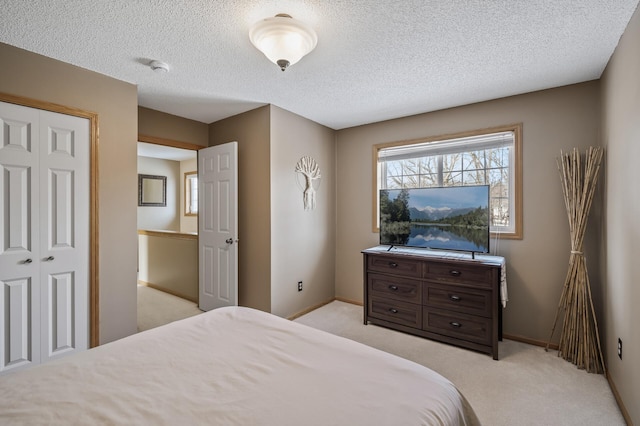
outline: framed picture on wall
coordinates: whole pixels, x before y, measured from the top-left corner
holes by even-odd
[[[138,174],[138,206],[145,206],[166,207],[166,183],[167,177],[154,175]]]

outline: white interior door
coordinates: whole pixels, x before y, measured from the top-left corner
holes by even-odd
[[[89,120],[0,102],[0,223],[0,374],[50,360],[88,347],[89,179]]]
[[[224,306],[237,305],[238,301],[237,289],[238,285],[237,259],[238,255],[237,185],[237,141],[198,150],[198,192],[199,200],[198,217],[199,257],[199,308],[206,311]]]

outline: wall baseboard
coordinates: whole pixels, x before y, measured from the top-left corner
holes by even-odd
[[[615,399],[622,414],[624,419],[628,426],[634,426],[632,421],[629,413],[627,410],[611,376],[610,375],[608,369],[606,373],[606,378],[608,382]]]
[[[503,338],[511,340],[529,344],[546,348],[548,342],[529,338],[515,335],[503,334]],[[557,351],[559,347],[558,344],[553,343],[549,344],[549,348]]]
[[[347,299],[340,297],[335,297],[334,301],[335,300],[340,301],[346,303],[355,304],[353,305],[363,306],[363,302],[356,301]]]
[[[312,306],[301,311],[288,317],[289,320],[293,320],[310,312],[328,304],[334,301],[339,301],[356,305],[363,306],[363,303],[342,298],[338,297],[334,297],[334,298],[322,303]]]
[[[335,298],[331,298],[331,299],[325,302],[314,305],[303,310],[299,312],[287,317],[288,320],[294,320],[310,312],[328,304],[335,300]]]
[[[177,292],[174,292],[162,286],[156,285],[155,284],[146,282],[147,281],[138,280],[137,282],[139,285],[148,287],[181,298],[197,304],[198,304],[198,300],[194,300],[194,299],[182,294],[178,294]]]

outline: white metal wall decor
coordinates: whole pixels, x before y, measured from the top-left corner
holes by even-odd
[[[314,210],[316,203],[315,197],[316,191],[314,187],[314,181],[320,181],[321,177],[320,169],[315,159],[309,156],[303,156],[298,162],[295,168],[295,172],[303,175],[305,179],[303,196],[304,208],[306,210]]]

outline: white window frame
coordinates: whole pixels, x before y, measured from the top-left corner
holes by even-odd
[[[197,187],[198,178],[197,171],[193,171],[184,173],[184,199],[185,203],[184,208],[184,216],[197,216],[198,212]],[[194,180],[197,186],[193,189],[193,184]],[[193,199],[195,196],[195,202]]]
[[[472,152],[499,146],[510,146],[509,167],[509,226],[491,226],[491,236],[509,239],[522,239],[522,123],[474,131],[415,140],[395,142],[374,145],[373,150],[373,232],[379,232],[379,190],[387,186],[383,183],[386,161],[451,154],[451,153]],[[442,165],[438,164],[438,172],[442,173]],[[438,178],[442,185],[442,174]],[[468,146],[473,148],[466,151]]]

